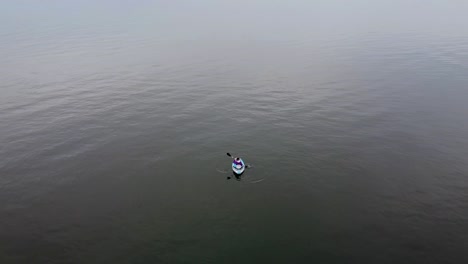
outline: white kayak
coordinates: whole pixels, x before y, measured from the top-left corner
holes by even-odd
[[[246,167],[244,162],[241,158],[240,160],[241,164],[237,164],[233,161],[232,165],[232,169],[235,174],[240,175],[243,173]]]

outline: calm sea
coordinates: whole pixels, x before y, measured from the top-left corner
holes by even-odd
[[[455,263],[468,263],[468,24],[468,2],[424,0],[286,1],[261,0],[141,1],[61,1],[5,0],[0,5],[0,263]],[[228,152],[241,156],[251,167],[240,178],[232,177]]]

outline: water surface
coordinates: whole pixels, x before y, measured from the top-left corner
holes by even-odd
[[[0,15],[0,263],[430,263],[467,263],[468,217],[468,5],[463,1],[286,1],[140,1],[136,4],[126,1],[4,1]],[[229,179],[230,161],[225,152],[239,154],[252,166],[239,180]]]

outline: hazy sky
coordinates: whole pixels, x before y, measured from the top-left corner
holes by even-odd
[[[2,24],[0,27],[10,29],[18,24],[41,20],[41,22],[70,23],[85,19],[107,21],[119,21],[123,24],[128,23],[141,23],[149,20],[154,26],[159,25],[176,27],[180,25],[191,27],[199,27],[190,29],[201,31],[222,25],[237,29],[280,27],[295,29],[299,28],[324,29],[332,30],[338,28],[344,27],[350,30],[401,30],[405,29],[424,30],[430,25],[445,30],[467,30],[468,1],[462,0],[342,0],[292,0],[288,1],[258,0],[232,0],[170,1],[166,0],[144,1],[88,1],[54,1],[17,0],[13,1],[2,1],[2,7],[0,11]]]
[[[203,0],[199,1],[177,0],[132,1],[126,0],[81,1],[35,0],[3,1],[0,10],[0,56],[6,60],[13,53],[24,54],[47,46],[50,52],[50,45],[60,45],[77,46],[80,51],[86,50],[87,39],[93,39],[93,45],[89,49],[90,54],[96,53],[105,54],[109,48],[120,49],[120,54],[127,52],[133,56],[148,56],[148,50],[153,54],[157,53],[163,56],[169,52],[176,52],[197,55],[203,50],[212,53],[219,47],[226,48],[274,42],[289,42],[300,43],[305,41],[312,45],[314,40],[364,39],[373,34],[381,36],[419,36],[423,39],[440,40],[453,37],[464,38],[468,35],[468,1],[464,0],[317,0]],[[141,42],[140,46],[134,42]]]

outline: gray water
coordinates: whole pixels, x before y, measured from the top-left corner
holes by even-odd
[[[3,1],[0,5],[0,263],[468,263],[468,224],[468,3],[464,1],[336,1],[213,1],[24,1]],[[234,153],[253,166],[238,179],[231,176],[228,152]]]

